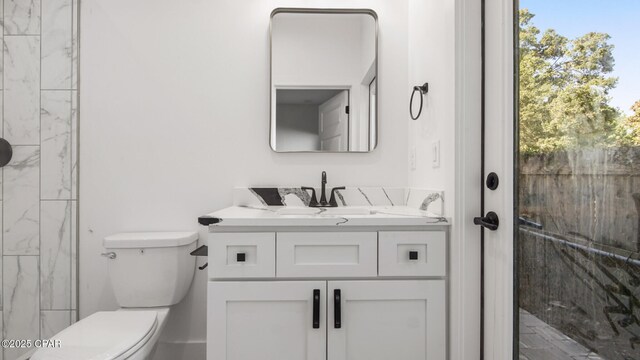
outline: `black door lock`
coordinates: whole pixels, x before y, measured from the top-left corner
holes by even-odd
[[[494,172],[489,173],[486,180],[486,186],[491,190],[496,190],[498,187],[499,183],[499,179],[498,175]]]
[[[498,229],[499,225],[499,220],[498,216],[495,212],[491,211],[487,213],[485,217],[475,217],[474,220],[474,224],[482,226],[488,229],[489,230],[494,231]]]

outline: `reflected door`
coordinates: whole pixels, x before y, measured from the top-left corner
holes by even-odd
[[[344,90],[325,102],[319,106],[319,132],[321,151],[345,151],[348,149],[349,127],[349,92]]]

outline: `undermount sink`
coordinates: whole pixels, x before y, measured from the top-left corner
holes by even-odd
[[[285,207],[276,211],[278,215],[318,215],[322,216],[343,215],[370,215],[373,213],[370,209],[359,207],[342,207],[328,208],[294,207]]]

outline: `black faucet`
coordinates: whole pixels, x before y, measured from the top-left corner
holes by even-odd
[[[311,199],[309,203],[309,207],[336,207],[338,206],[335,194],[337,190],[344,190],[345,186],[332,188],[331,193],[330,199],[327,203],[326,196],[326,188],[327,178],[326,171],[323,171],[321,181],[321,192],[320,201],[317,200],[315,188],[309,187],[302,187],[301,189],[305,191],[312,191]]]

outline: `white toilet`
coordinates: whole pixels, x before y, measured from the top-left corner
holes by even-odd
[[[112,286],[121,309],[114,311],[98,312],[81,320],[52,337],[52,340],[59,340],[60,348],[43,348],[38,350],[31,356],[30,360],[137,360],[150,359],[155,350],[155,346],[166,321],[171,306],[180,302],[186,294],[192,282],[195,269],[195,257],[189,255],[196,247],[198,234],[194,232],[143,232],[116,234],[105,238],[104,245],[108,252],[102,255],[109,257],[108,271]]]

